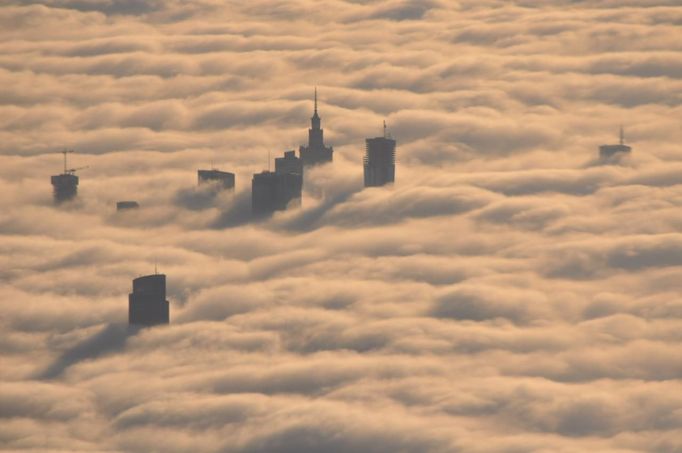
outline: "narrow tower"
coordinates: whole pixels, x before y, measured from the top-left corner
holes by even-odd
[[[395,182],[395,153],[396,141],[388,136],[385,120],[383,127],[383,137],[366,138],[366,152],[363,160],[364,168],[364,183],[365,187],[372,187],[381,186]]]
[[[304,165],[309,166],[333,161],[333,148],[325,146],[323,136],[324,132],[321,126],[321,119],[318,113],[317,90],[315,87],[314,96],[314,112],[311,118],[311,127],[308,132],[309,138],[307,146],[302,145],[299,149],[300,157]]]

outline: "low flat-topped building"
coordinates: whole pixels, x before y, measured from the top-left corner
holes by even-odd
[[[222,189],[234,190],[235,186],[235,174],[230,172],[221,171],[216,169],[209,170],[198,170],[198,185],[213,184]]]
[[[633,149],[629,146],[624,144],[624,132],[621,126],[620,133],[620,140],[619,144],[607,145],[601,145],[599,148],[599,155],[602,160],[607,160],[617,156],[630,154]]]
[[[116,203],[116,207],[117,211],[123,211],[127,210],[138,209],[140,204],[136,201],[120,201]]]

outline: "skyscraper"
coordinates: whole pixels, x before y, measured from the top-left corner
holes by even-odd
[[[302,159],[295,156],[295,151],[291,150],[292,151],[285,151],[283,157],[275,158],[275,173],[288,173],[303,174],[303,168]]]
[[[284,210],[291,204],[300,204],[302,189],[302,175],[298,173],[264,171],[253,175],[252,184],[252,213],[256,216],[262,216],[271,214],[275,211],[280,210]]]
[[[210,170],[198,170],[197,174],[198,176],[198,184],[201,185],[214,183],[219,189],[229,189],[233,190],[235,187],[235,173],[226,172],[215,169]]]
[[[69,173],[64,173],[62,174],[51,176],[51,183],[53,187],[53,196],[54,202],[58,204],[64,202],[71,200],[77,196],[77,188],[79,183],[79,179],[75,174]]]
[[[621,125],[620,132],[620,137],[619,144],[611,145],[602,145],[599,147],[600,157],[603,160],[608,160],[614,156],[631,153],[632,148],[629,146],[624,144],[624,131]]]
[[[323,129],[321,129],[321,120],[318,114],[317,103],[317,91],[315,87],[314,104],[314,113],[311,119],[311,127],[309,130],[309,138],[307,146],[302,145],[299,149],[299,154],[303,164],[307,166],[321,164],[328,162],[332,162],[333,158],[333,147],[329,146],[325,146],[323,136]]]
[[[382,186],[395,181],[395,153],[396,141],[388,137],[386,130],[386,125],[384,121],[384,137],[366,138],[366,152],[363,160],[364,166],[364,183],[365,187],[371,187]]]
[[[133,292],[129,294],[129,324],[134,325],[138,325],[149,326],[169,323],[169,303],[166,299],[166,275],[162,274],[154,274],[137,278],[133,280]]]
[[[67,154],[74,152],[71,150],[65,150],[60,152],[64,155],[64,169],[62,174],[51,176],[51,183],[53,187],[53,194],[54,202],[58,204],[64,202],[71,200],[77,196],[77,188],[79,183],[79,179],[75,174],[76,171],[88,167],[74,168],[68,169],[67,164]]]

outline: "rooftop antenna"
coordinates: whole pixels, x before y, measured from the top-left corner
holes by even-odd
[[[387,129],[386,122],[384,119],[383,124],[383,137],[386,138],[387,138]]]
[[[317,98],[317,88],[315,85],[314,94],[314,113],[317,114],[317,105],[318,107]]]
[[[157,264],[157,263],[155,260],[154,267],[154,271],[155,275],[158,275]]]
[[[624,145],[624,129],[621,123],[620,128],[620,145]]]

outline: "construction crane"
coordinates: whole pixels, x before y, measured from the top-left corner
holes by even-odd
[[[67,174],[74,175],[76,171],[88,168],[90,167],[86,166],[75,168],[68,169],[67,162],[67,154],[72,153],[74,153],[74,150],[66,149],[63,150],[59,152],[64,155],[64,173],[62,174]]]
[[[74,152],[73,150],[65,149],[59,152],[62,153],[64,157],[64,174],[68,174],[67,165],[67,155],[68,153],[72,153]]]

